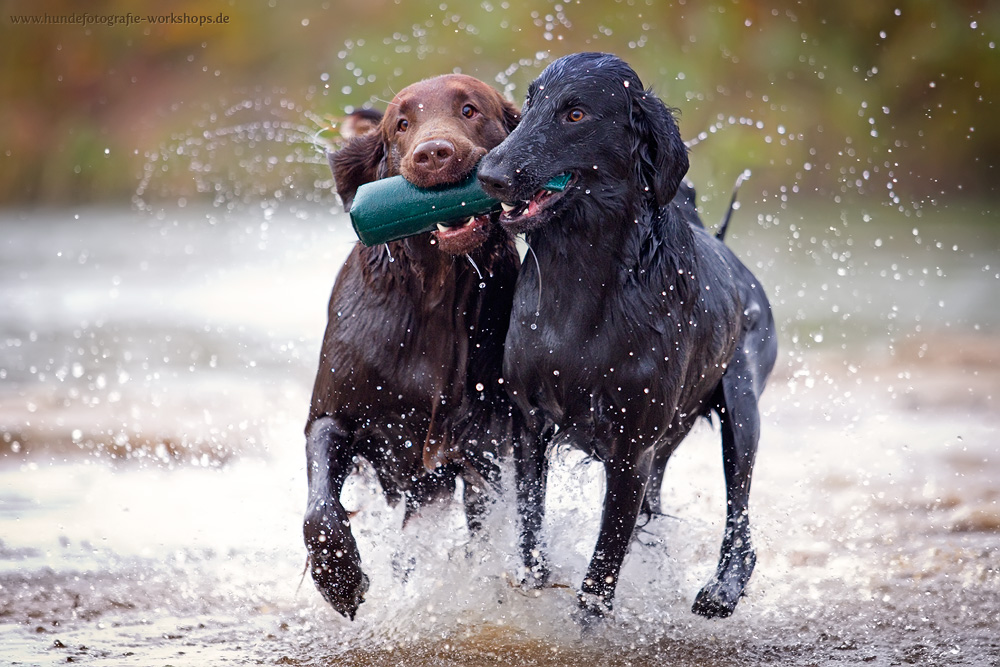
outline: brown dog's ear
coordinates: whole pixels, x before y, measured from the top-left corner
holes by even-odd
[[[654,195],[658,206],[665,206],[673,199],[689,167],[687,147],[682,140],[671,109],[667,106],[649,90],[632,92],[632,123],[636,144],[634,150],[637,158],[636,163],[640,179]]]
[[[340,134],[343,140],[349,140],[354,138],[377,130],[381,121],[383,115],[381,111],[371,108],[362,108],[354,111],[347,115],[340,123]]]
[[[502,100],[502,108],[503,124],[508,134],[514,130],[520,122],[521,116],[520,111],[510,102],[506,100]]]
[[[342,149],[328,154],[328,160],[334,177],[336,190],[343,203],[345,211],[349,211],[356,192],[361,185],[379,179],[384,173],[385,148],[380,131],[376,130],[351,139]]]

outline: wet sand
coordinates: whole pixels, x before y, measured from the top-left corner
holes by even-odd
[[[352,479],[346,498],[373,587],[353,624],[328,609],[303,573],[305,554],[299,529],[305,494],[302,428],[329,287],[350,242],[342,221],[319,213],[280,220],[209,224],[194,215],[148,221],[128,212],[77,219],[56,211],[42,231],[27,221],[1,244],[0,404],[0,661],[5,664],[174,665],[237,664],[312,665],[901,665],[1000,665],[1000,331],[992,309],[998,289],[995,235],[973,244],[977,230],[940,231],[941,249],[921,222],[925,243],[915,245],[907,227],[894,237],[910,244],[886,257],[885,244],[868,246],[864,229],[852,228],[853,254],[844,264],[841,246],[817,243],[785,249],[788,222],[733,235],[733,243],[775,289],[783,352],[765,397],[762,441],[751,500],[758,564],[746,597],[731,619],[707,621],[689,613],[692,598],[714,568],[722,527],[724,495],[717,433],[700,424],[671,461],[664,486],[665,515],[648,524],[626,560],[613,619],[585,628],[574,619],[573,593],[593,547],[602,493],[599,468],[569,450],[556,453],[546,532],[558,587],[527,596],[507,583],[515,567],[512,502],[500,502],[488,520],[489,542],[469,544],[457,505],[433,508],[400,534],[401,509],[386,507],[365,470]],[[416,558],[416,569],[404,582],[393,563],[401,553]]]

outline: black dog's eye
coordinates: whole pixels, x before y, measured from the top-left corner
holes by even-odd
[[[568,121],[573,123],[581,121],[585,116],[584,111],[578,108],[574,108],[569,111],[566,117]]]
[[[397,121],[396,128],[397,132],[405,132],[407,129],[409,124],[408,119],[402,118]]]
[[[479,114],[478,110],[473,106],[469,104],[465,104],[462,108],[461,112],[463,116],[469,119],[473,118]]]

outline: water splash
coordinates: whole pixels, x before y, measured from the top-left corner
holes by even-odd
[[[483,276],[478,266],[475,262],[470,255],[466,254],[466,258],[473,267],[476,272],[479,279],[482,280]]]
[[[326,153],[332,140],[327,130],[332,123],[286,99],[276,96],[263,96],[228,105],[221,111],[211,111],[188,131],[174,135],[169,143],[147,153],[141,176],[133,197],[133,204],[140,211],[152,212],[163,201],[183,208],[194,201],[209,200],[214,207],[232,211],[239,207],[259,206],[270,209],[282,201],[297,200],[318,203],[332,200],[332,181],[326,161]]]

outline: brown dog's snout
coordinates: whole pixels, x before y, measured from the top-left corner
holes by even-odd
[[[449,141],[442,139],[433,139],[421,143],[415,147],[413,154],[413,160],[415,165],[422,169],[429,171],[436,171],[442,169],[450,162],[454,155],[456,150],[454,145]]]

